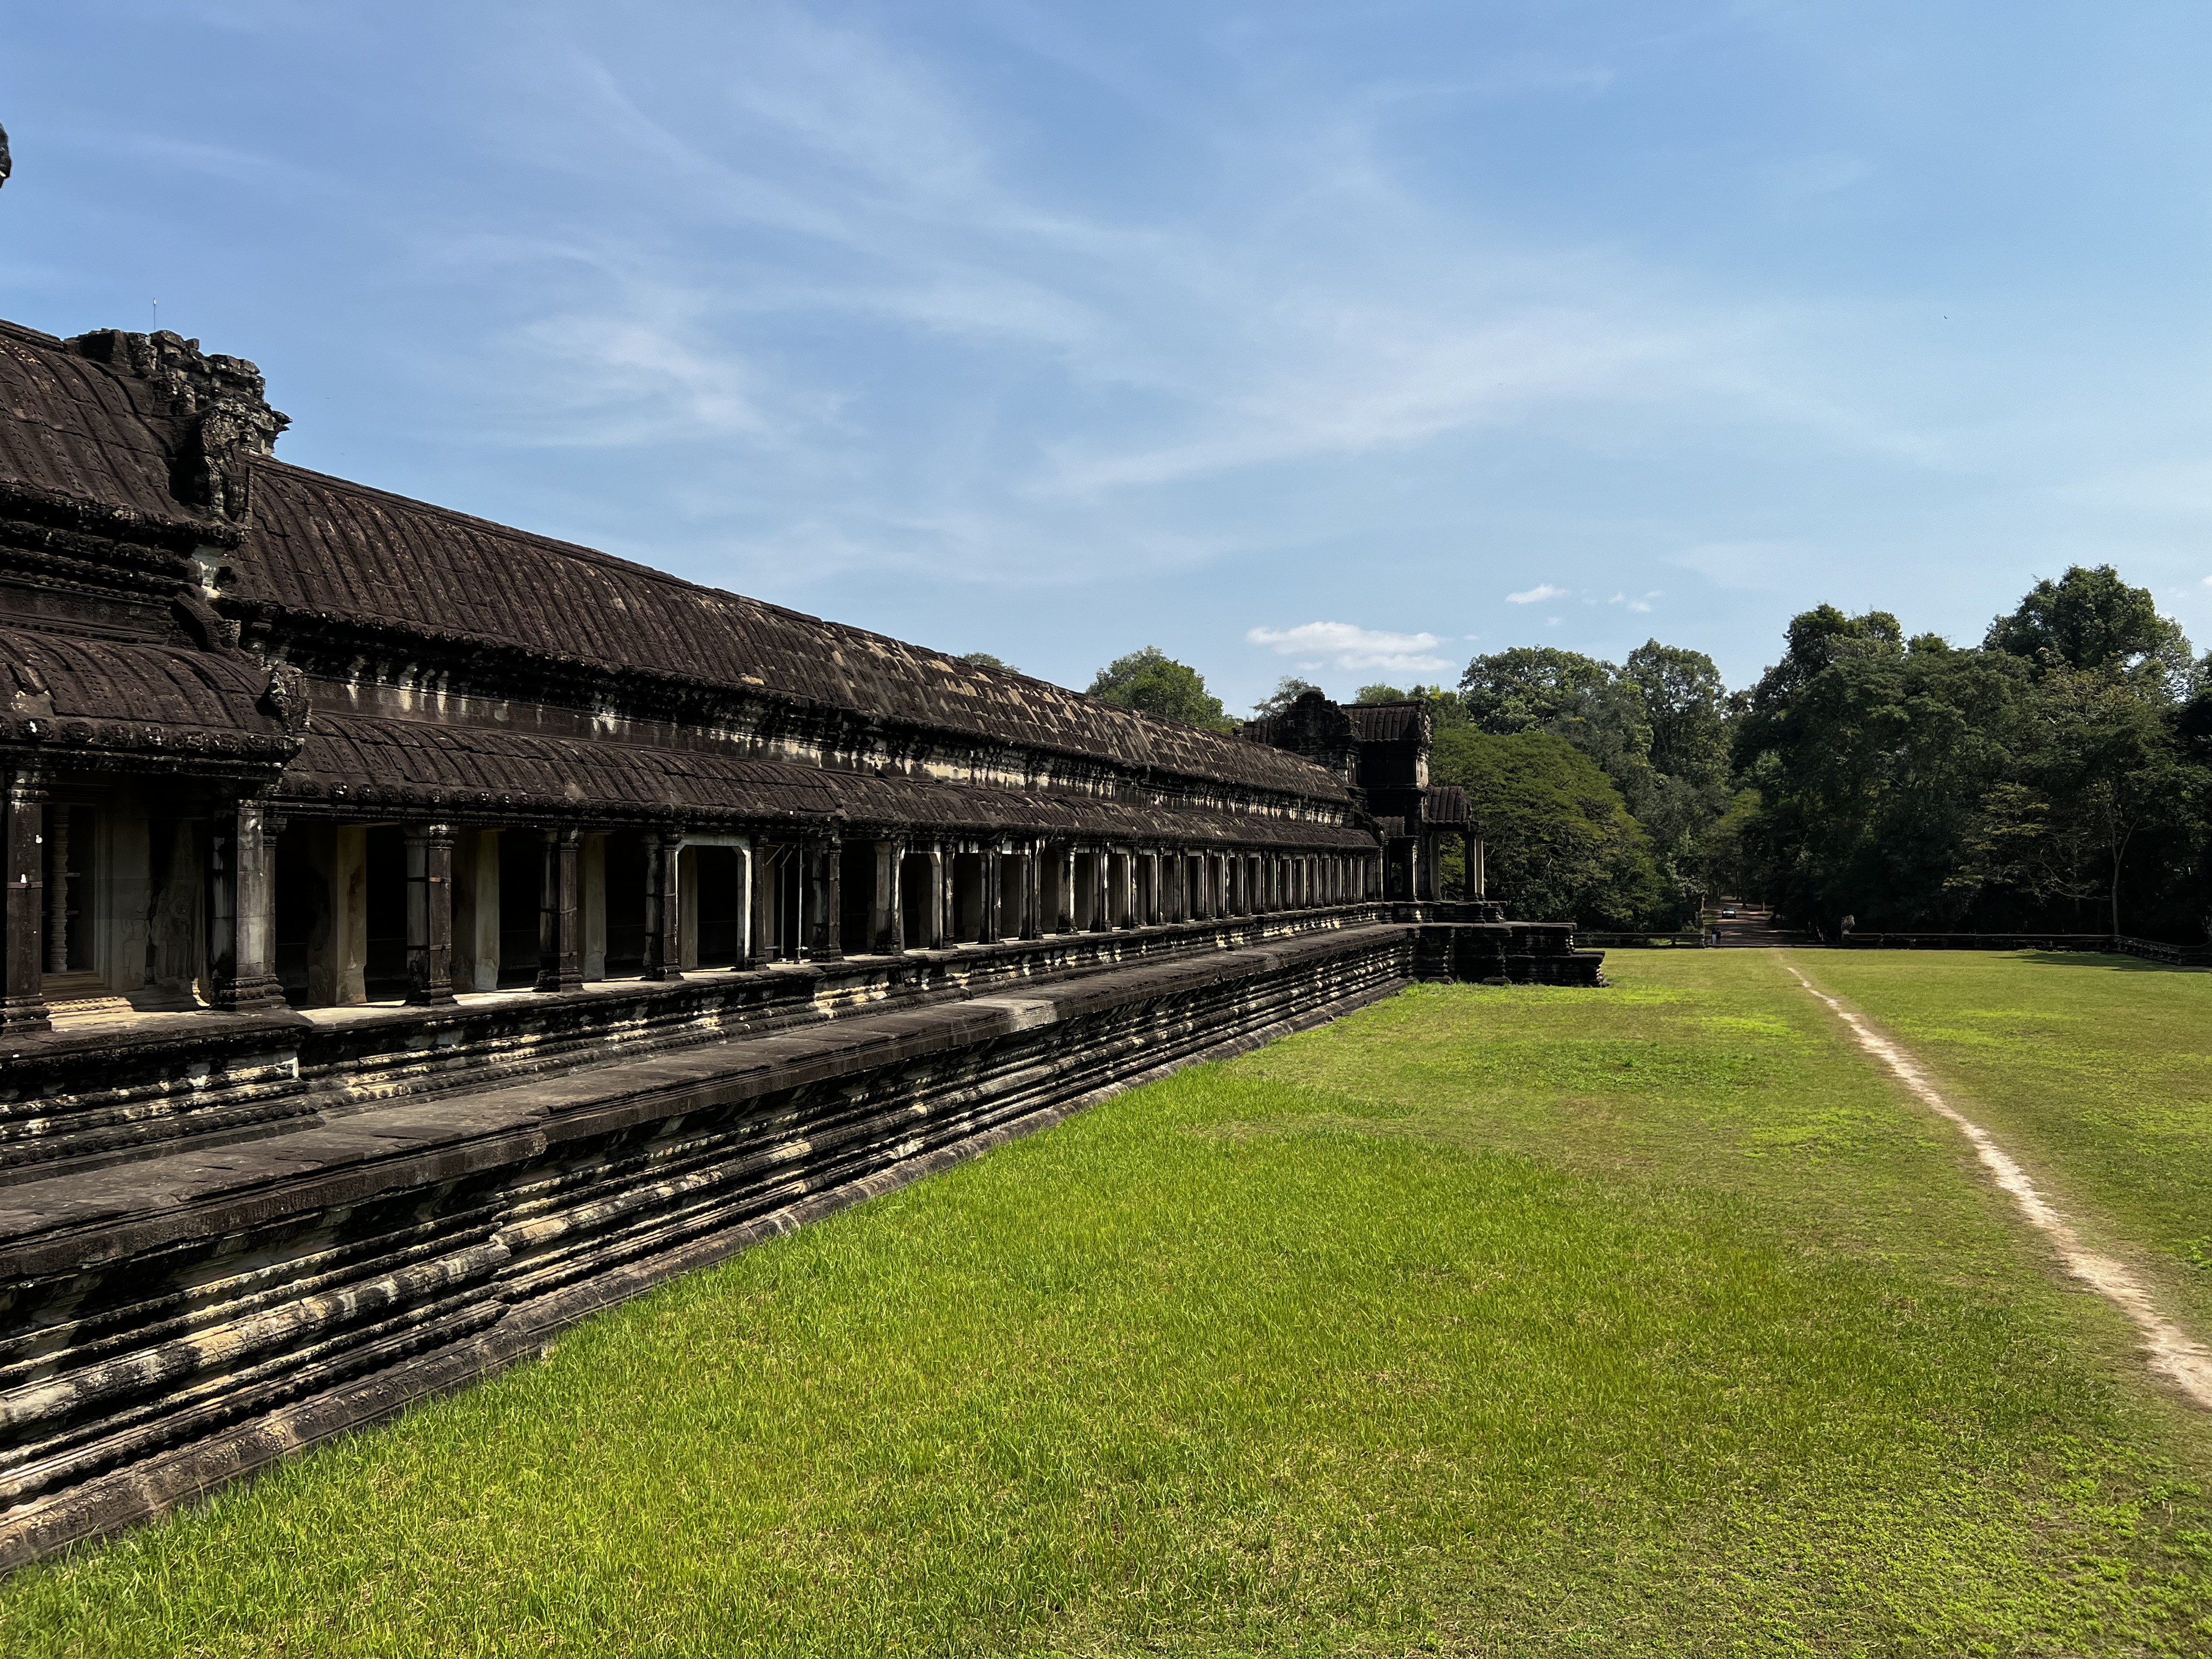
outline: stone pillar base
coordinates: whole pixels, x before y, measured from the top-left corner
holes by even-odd
[[[208,1000],[210,1006],[228,1012],[245,1013],[289,1006],[280,982],[273,975],[264,975],[216,981],[211,988]]]

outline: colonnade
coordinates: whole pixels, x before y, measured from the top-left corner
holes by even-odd
[[[379,863],[366,851],[374,825],[282,817],[261,797],[247,797],[204,819],[196,902],[204,953],[195,994],[210,1006],[246,1012],[303,996],[310,1002],[349,1002],[397,994],[404,908],[404,998],[419,1006],[452,1003],[458,993],[503,987],[560,994],[605,975],[668,982],[703,969],[813,961],[1260,916],[1376,899],[1386,885],[1381,853],[1220,850],[1122,841],[914,834],[860,837],[819,832],[688,833],[679,825],[627,833],[507,825],[480,830],[430,819],[383,825]],[[33,778],[17,777],[0,799],[0,851],[6,858],[7,892],[0,910],[0,1029],[35,1029],[47,1023],[42,981],[59,965],[45,838],[46,797]],[[279,854],[294,860],[285,891],[319,895],[313,976],[298,962],[310,946],[292,940],[290,979],[280,981]],[[528,902],[514,890],[525,879],[535,886],[535,973],[529,967]],[[619,970],[609,967],[616,914],[623,933]],[[624,841],[618,880],[608,845]]]

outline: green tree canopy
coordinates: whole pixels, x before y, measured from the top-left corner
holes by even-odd
[[[2195,679],[2179,629],[2158,616],[2149,593],[2121,582],[2110,567],[2075,568],[2057,582],[2042,581],[1991,628],[1983,648],[1956,648],[1931,634],[1905,641],[1895,617],[1880,611],[1851,617],[1826,605],[1792,619],[1784,659],[1765,674],[1735,733],[1734,761],[1757,803],[1747,813],[1731,811],[1735,854],[1747,879],[1790,921],[1827,931],[1846,913],[1863,929],[2134,931],[2195,936],[2207,903],[2203,811],[2212,779],[2191,740],[2195,707],[2176,701]]]
[[[1354,701],[1359,704],[1379,704],[1408,701],[1408,694],[1401,689],[1383,684],[1376,684],[1360,687]]]
[[[1235,731],[1219,699],[1208,692],[1203,678],[1196,670],[1166,655],[1156,647],[1150,646],[1118,658],[1097,672],[1088,694],[1118,706],[1216,731]]]
[[[1013,673],[1021,672],[1016,665],[992,653],[977,651],[961,653],[956,659],[974,665]]]
[[[1282,713],[1302,695],[1310,691],[1320,691],[1322,688],[1311,682],[1295,676],[1285,676],[1279,680],[1275,690],[1255,706],[1254,714],[1255,719],[1266,719]]]
[[[1583,699],[1611,685],[1615,674],[1609,664],[1581,654],[1547,647],[1518,647],[1473,659],[1460,682],[1469,719],[1481,730],[1502,736],[1543,726],[1576,707]]]
[[[1638,688],[1644,715],[1651,734],[1649,758],[1655,770],[1699,787],[1725,783],[1729,760],[1728,693],[1717,666],[1708,654],[1662,644],[1655,638],[1628,653],[1620,677]]]
[[[1674,899],[1651,856],[1647,838],[1607,776],[1579,749],[1555,733],[1536,730],[1504,736],[1463,726],[1438,733],[1431,757],[1431,781],[1461,786],[1468,793],[1470,811],[1484,826],[1491,894],[1527,918],[1572,919],[1587,927],[1632,929],[1662,924]]]
[[[1993,620],[1984,646],[2036,661],[2051,658],[2076,671],[2133,670],[2145,668],[2160,676],[2186,677],[2191,666],[2191,647],[2178,624],[2159,615],[2154,596],[2148,589],[2129,586],[2110,564],[2090,568],[2071,566],[2057,581],[2040,580],[2012,613]]]

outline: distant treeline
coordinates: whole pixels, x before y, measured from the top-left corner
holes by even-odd
[[[2212,934],[2212,689],[2181,629],[2110,567],[2075,568],[2035,587],[1969,648],[1927,633],[1908,639],[1895,616],[1819,606],[1790,623],[1784,656],[1747,691],[1727,693],[1710,658],[1652,641],[1618,665],[1550,648],[1518,648],[1474,659],[1455,693],[1430,687],[1439,710],[1435,781],[1462,784],[1490,830],[1492,889],[1524,915],[1571,915],[1589,927],[1660,928],[1687,923],[1701,902],[1726,894],[1771,902],[1783,923],[1832,937],[1846,915],[1862,930],[2120,932],[2193,944]]]
[[[1889,612],[1849,616],[1826,604],[1790,621],[1784,656],[1748,690],[1730,692],[1705,654],[1650,641],[1618,665],[1550,647],[1518,647],[1473,659],[1456,687],[1368,685],[1360,702],[1429,697],[1437,717],[1431,781],[1463,786],[1487,833],[1489,890],[1524,917],[1571,918],[1591,929],[1668,930],[1693,923],[1701,905],[1725,895],[1770,902],[1784,924],[1832,937],[1847,915],[1859,930],[2115,932],[2191,944],[2212,936],[2212,671],[2152,599],[2106,565],[2041,581],[1974,647],[1959,647],[1930,633],[1909,638]],[[1149,647],[1101,670],[1093,695],[1218,729],[1234,728],[1197,672]],[[1269,714],[1310,687],[1293,677],[1254,712]],[[1456,851],[1447,857],[1446,883],[1459,883]]]

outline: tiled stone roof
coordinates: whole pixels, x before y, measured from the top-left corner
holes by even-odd
[[[269,672],[241,654],[180,650],[159,646],[0,628],[0,738],[41,745],[45,752],[64,755],[91,750],[125,750],[137,755],[219,760],[228,757],[277,763],[296,753],[299,741],[259,705],[269,684]]]
[[[84,505],[173,520],[194,516],[169,493],[170,459],[181,436],[179,422],[162,408],[151,386],[63,350],[58,341],[14,325],[0,325],[0,479]]]
[[[859,830],[872,826],[1170,841],[1199,847],[1242,845],[1304,848],[1372,848],[1372,834],[1349,825],[1188,806],[1159,806],[1067,791],[1035,791],[896,777],[750,757],[556,738],[482,728],[316,713],[301,759],[288,770],[279,794],[295,802],[342,803],[355,811],[586,817],[607,821],[679,820],[688,825],[848,823]]]
[[[385,624],[434,637],[514,648],[609,672],[635,670],[872,715],[909,726],[1192,777],[1342,799],[1345,788],[1325,771],[1279,750],[1116,708],[1034,678],[973,665],[921,647],[690,582],[627,561],[271,460],[254,465],[254,526],[235,559],[238,598],[295,616],[330,616]]]

